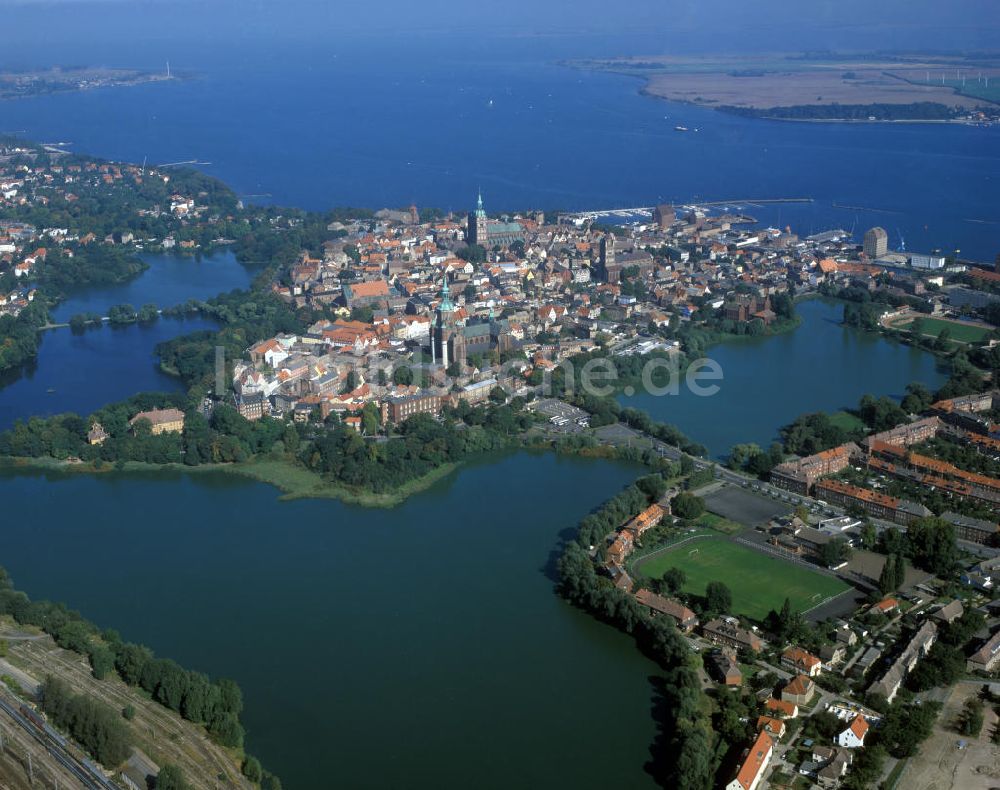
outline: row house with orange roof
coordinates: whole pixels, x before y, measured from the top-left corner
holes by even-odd
[[[743,757],[736,775],[726,786],[725,790],[756,790],[762,781],[768,765],[773,754],[774,742],[772,738],[767,732],[762,730]]]
[[[659,503],[653,503],[648,507],[627,522],[623,528],[633,533],[638,540],[644,533],[660,524],[667,512]]]
[[[820,659],[802,648],[797,646],[793,646],[786,649],[781,655],[781,665],[793,671],[805,674],[810,677],[818,676],[821,672],[822,668],[822,663]]]
[[[856,444],[849,442],[834,448],[777,465],[770,473],[770,482],[774,486],[803,495],[807,494],[819,478],[839,472],[848,467],[853,459],[862,459],[862,452]]]
[[[846,507],[857,506],[873,517],[892,521],[898,524],[905,526],[920,518],[932,515],[931,511],[922,505],[875,491],[866,489],[835,479],[819,480],[815,487],[815,495],[829,502]]]

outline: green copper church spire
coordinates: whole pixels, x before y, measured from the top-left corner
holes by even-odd
[[[451,299],[447,273],[443,277],[443,284],[441,292],[442,301],[439,310],[442,312],[455,312],[455,307]]]

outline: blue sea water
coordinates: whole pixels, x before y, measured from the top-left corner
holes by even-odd
[[[386,39],[346,36],[302,41],[220,38],[205,46],[200,38],[157,41],[141,50],[126,42],[100,55],[110,65],[171,68],[192,80],[33,98],[0,104],[0,131],[18,131],[34,139],[71,141],[73,150],[120,159],[158,163],[198,160],[204,170],[227,181],[249,200],[324,209],[335,205],[386,206],[436,206],[464,213],[481,187],[489,210],[598,208],[649,205],[661,201],[810,197],[814,203],[745,208],[766,223],[791,226],[802,234],[840,226],[859,235],[872,224],[886,227],[893,247],[905,240],[906,249],[955,251],[977,260],[992,260],[1000,249],[1000,129],[959,126],[804,124],[747,119],[641,96],[639,79],[579,71],[558,64],[564,58],[651,51],[656,45],[648,36],[473,39],[443,33]],[[62,55],[71,62],[95,62],[93,50],[76,41]],[[15,48],[0,64],[23,63],[26,55]],[[700,131],[683,134],[673,130],[678,123]]]

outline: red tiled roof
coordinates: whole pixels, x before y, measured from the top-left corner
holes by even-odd
[[[768,755],[773,746],[773,742],[770,735],[762,731],[753,744],[736,777],[736,781],[744,788],[748,790],[754,783],[764,766]]]

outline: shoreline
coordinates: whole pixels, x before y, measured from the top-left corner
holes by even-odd
[[[652,75],[641,73],[631,73],[627,71],[570,61],[559,61],[557,65],[580,71],[604,74],[642,80],[643,84],[637,91],[639,95],[660,101],[710,110],[732,116],[743,117],[753,120],[760,120],[802,123],[863,124],[871,125],[882,124],[902,124],[906,125],[921,124],[970,126],[975,127],[980,124],[957,118],[941,119],[897,119],[803,118],[787,118],[753,113],[764,112],[775,108],[769,107],[747,107],[754,112],[746,114],[730,111],[726,106],[676,97],[666,96],[651,89]],[[806,106],[824,106],[822,105],[802,105]],[[994,104],[987,101],[986,105]]]
[[[279,499],[285,501],[300,499],[336,499],[346,504],[372,508],[395,508],[414,495],[426,490],[466,465],[468,461],[445,464],[420,477],[410,481],[392,492],[382,493],[363,491],[327,481],[317,474],[296,466],[284,459],[266,459],[235,464],[203,464],[195,466],[174,463],[158,464],[130,461],[120,465],[109,463],[99,467],[89,462],[62,460],[45,457],[7,457],[0,458],[0,473],[54,473],[64,475],[88,475],[99,476],[107,474],[160,475],[166,472],[197,475],[215,473],[228,475],[272,486],[280,492]]]
[[[484,452],[456,462],[449,462],[388,492],[376,492],[357,489],[330,481],[286,459],[266,458],[230,464],[212,463],[189,466],[182,463],[156,464],[134,461],[96,465],[91,462],[55,459],[48,457],[0,456],[0,474],[54,474],[66,477],[74,475],[102,476],[107,474],[158,477],[174,475],[222,474],[272,486],[278,490],[280,502],[304,499],[337,500],[346,505],[368,508],[393,509],[403,504],[412,497],[428,490],[438,483],[467,468],[482,463],[489,463],[503,456],[519,452],[535,454],[551,453],[558,458],[567,456],[596,461],[623,461],[616,446],[599,441],[595,445],[576,448],[561,447],[556,441],[542,437],[525,437],[520,443],[506,448]]]
[[[618,71],[598,69],[599,72],[640,79],[646,82],[637,92],[642,96],[669,103],[673,103],[706,109],[732,116],[756,120],[796,123],[820,123],[861,125],[896,124],[918,124],[975,126],[980,125],[961,119],[898,119],[802,118],[791,118],[759,114],[775,108],[746,107],[753,112],[745,113],[734,112],[724,106],[667,96],[656,92],[650,88],[650,79],[647,75],[631,74]],[[802,105],[806,106],[823,106],[821,105]]]

